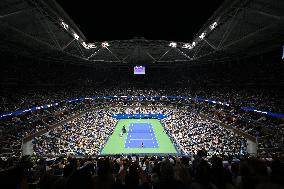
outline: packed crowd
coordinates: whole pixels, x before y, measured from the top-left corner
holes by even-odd
[[[106,114],[104,110],[96,110],[94,111],[88,112],[68,122],[63,125],[52,130],[45,134],[34,139],[34,151],[36,155],[41,156],[52,155],[50,156],[69,155],[97,155],[102,146],[106,141],[108,137],[112,132],[114,128],[115,124],[115,120]]]
[[[186,153],[187,154],[194,154],[200,149],[205,149],[210,156],[217,154],[238,154],[246,152],[246,140],[243,138],[238,136],[233,132],[226,129],[221,126],[211,122],[201,117],[195,112],[190,111],[186,110],[176,109],[172,109],[172,111],[168,118],[163,119],[162,121],[164,124],[166,129],[170,131],[170,132]]]
[[[257,141],[258,149],[259,153],[267,154],[264,151],[269,150],[268,154],[273,152],[283,153],[284,149],[284,130],[283,119],[267,116],[262,114],[258,114],[253,112],[249,112],[241,111],[231,107],[226,107],[214,104],[209,104],[205,102],[199,102],[192,106],[197,112],[202,113],[207,116],[219,122],[228,126],[229,128],[240,131],[248,135],[249,135]]]
[[[22,152],[22,148],[21,148],[24,138],[28,137],[41,131],[48,131],[52,126],[52,125],[60,122],[81,112],[86,110],[90,105],[87,103],[79,103],[75,104],[67,103],[61,103],[57,106],[51,107],[47,109],[43,109],[41,110],[28,112],[24,114],[14,117],[9,117],[1,120],[0,128],[0,132],[1,140],[0,138],[1,152],[0,150],[1,157],[20,156]]]
[[[0,159],[0,168],[5,170],[0,171],[1,184],[9,188],[21,188],[60,189],[76,189],[80,188],[89,189],[133,189],[137,188],[144,189],[159,189],[166,188],[189,189],[198,189],[202,188],[211,189],[262,189],[266,188],[275,189],[280,189],[284,187],[284,166],[283,157],[263,158],[240,157],[226,156],[214,156],[209,159],[205,150],[200,150],[191,158],[184,156],[180,157],[170,156],[160,156],[140,157],[136,155],[126,156],[99,157],[93,156],[88,156],[80,158],[76,158],[71,156],[63,156],[55,158],[47,158],[23,157],[20,159],[15,158],[8,161],[4,161]],[[12,183],[10,178],[14,178]]]
[[[50,155],[54,156],[65,155],[98,155],[101,149],[106,142],[108,138],[112,133],[114,129],[116,120],[110,116],[116,114],[166,114],[168,117],[162,121],[167,132],[178,149],[185,155],[191,155],[195,153],[200,149],[205,149],[208,153],[209,157],[216,154],[239,155],[241,152],[246,153],[246,143],[244,139],[225,129],[219,125],[213,123],[200,117],[197,113],[186,110],[167,107],[150,107],[132,106],[134,107],[110,107],[91,111],[45,134],[34,139],[34,150],[36,155],[43,156]]]
[[[0,95],[0,113],[15,111],[19,109],[34,107],[36,106],[61,102],[65,100],[82,97],[103,96],[154,96],[189,96],[209,99],[217,101],[226,102],[237,108],[241,106],[252,107],[262,110],[282,113],[284,110],[284,104],[281,92],[273,90],[245,89],[213,88],[174,88],[176,87],[157,89],[151,88],[143,89],[135,88],[109,87],[105,88],[89,87],[82,87],[81,88],[47,89],[31,90],[23,89],[15,91],[3,91]]]
[[[59,102],[59,106],[57,106],[32,112],[28,112],[18,116],[12,116],[0,119],[1,137],[1,154],[14,155],[20,155],[21,139],[27,136],[42,130],[47,129],[53,124],[85,110],[94,102],[92,101],[69,103],[65,100],[81,97],[86,97],[110,95],[125,96],[145,96],[143,100],[138,98],[132,97],[113,99],[101,99],[96,101],[96,103],[122,101],[151,101],[155,105],[158,100],[167,105],[172,104],[189,105],[198,112],[202,112],[234,128],[249,134],[259,139],[259,149],[275,148],[283,152],[284,134],[283,120],[277,118],[273,118],[259,114],[246,112],[240,109],[240,106],[250,106],[261,109],[268,110],[274,110],[279,112],[283,112],[283,99],[278,95],[279,93],[273,91],[269,92],[246,90],[204,89],[193,90],[185,88],[179,89],[150,89],[126,88],[89,88],[58,90],[46,90],[30,91],[20,90],[12,95],[8,92],[1,94],[1,101],[0,105],[2,113],[17,110],[24,107],[28,108],[40,105],[49,104]],[[202,101],[184,100],[182,99],[176,100],[164,98],[156,99],[148,96],[184,96],[199,97],[216,100],[229,103],[229,107]]]

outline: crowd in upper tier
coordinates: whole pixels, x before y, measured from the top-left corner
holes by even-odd
[[[43,105],[57,103],[69,99],[84,97],[101,96],[119,96],[123,95],[132,96],[189,96],[209,99],[217,101],[226,102],[233,106],[238,107],[238,106],[253,107],[262,110],[283,113],[284,109],[284,101],[282,97],[284,95],[279,91],[271,90],[249,89],[243,89],[211,88],[201,88],[197,89],[185,88],[171,88],[157,89],[149,88],[145,89],[133,88],[124,88],[117,86],[119,87],[102,88],[90,87],[58,89],[54,89],[28,90],[20,89],[16,91],[3,91],[0,94],[0,114],[7,112],[15,111],[19,109],[28,108]]]

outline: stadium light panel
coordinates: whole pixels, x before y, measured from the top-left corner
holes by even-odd
[[[109,46],[108,42],[104,42],[101,44],[103,48],[105,48]]]
[[[201,39],[205,39],[203,38],[207,35],[206,34],[204,31],[199,37]]]
[[[194,47],[190,44],[186,43],[187,44],[183,44],[182,48],[191,49]]]
[[[210,27],[211,30],[215,29],[218,24],[216,23],[218,22],[215,22],[211,24]]]
[[[173,42],[172,42],[168,45],[171,47],[176,48],[177,47],[177,43]]]
[[[94,43],[90,43],[86,44],[86,42],[82,42],[82,46],[83,45],[85,49],[91,49],[96,48],[96,45]]]
[[[69,27],[68,24],[67,24],[61,19],[60,18],[61,24],[61,26],[66,30],[68,30]]]
[[[79,40],[79,35],[77,35],[74,31],[73,35],[76,40]]]
[[[88,43],[88,47],[91,48],[89,49],[96,48],[96,45],[93,43]]]

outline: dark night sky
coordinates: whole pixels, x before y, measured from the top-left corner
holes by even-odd
[[[191,42],[193,37],[221,4],[225,0],[188,0],[184,1],[174,0],[154,1],[142,0],[133,0],[130,2],[122,0],[115,1],[97,0],[83,0],[79,1],[75,0],[57,0],[57,1],[83,33],[89,42],[131,39],[135,37],[144,37],[147,39]]]

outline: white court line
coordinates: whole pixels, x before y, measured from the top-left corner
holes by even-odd
[[[152,139],[129,139],[132,140],[154,140]]]

